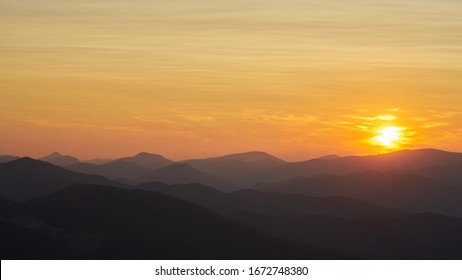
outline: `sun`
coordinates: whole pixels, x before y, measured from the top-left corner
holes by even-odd
[[[377,132],[381,133],[377,136],[375,138],[381,145],[386,147],[390,147],[394,146],[396,142],[400,140],[401,137],[400,128],[391,126],[382,129]]]

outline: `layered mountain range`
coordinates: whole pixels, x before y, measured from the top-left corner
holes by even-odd
[[[96,259],[201,259],[205,258],[240,259],[457,259],[462,257],[462,243],[458,237],[462,232],[462,154],[428,149],[400,151],[387,154],[348,157],[330,156],[299,162],[288,162],[263,152],[249,152],[213,158],[187,160],[176,162],[156,154],[144,153],[118,159],[83,161],[72,156],[55,153],[39,159],[0,155],[0,225],[2,229],[2,259]]]

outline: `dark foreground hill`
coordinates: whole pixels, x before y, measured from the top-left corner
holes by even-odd
[[[429,260],[462,259],[462,219],[428,213],[424,213],[398,217],[365,217],[354,219],[347,219],[324,216],[304,216],[272,217],[250,212],[243,212],[233,217],[236,220],[278,237],[313,245],[327,249],[350,254],[366,259],[392,259],[396,260],[407,259],[425,259]]]
[[[342,259],[346,256],[273,237],[222,217],[210,211],[189,202],[158,193],[139,190],[128,190],[105,186],[89,185],[76,185],[39,199],[22,204],[17,204],[13,214],[1,223],[2,259],[76,258],[81,259]]]

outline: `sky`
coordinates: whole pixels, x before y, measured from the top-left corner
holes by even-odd
[[[462,0],[422,0],[418,1],[386,0],[244,0],[130,0],[0,0],[0,154],[40,157],[55,151],[85,159],[127,156],[143,151],[161,154],[175,160],[219,155],[254,150],[265,151],[288,160],[301,160],[329,154],[354,155],[381,153],[399,149],[434,148],[462,152]],[[391,126],[401,135],[392,147],[386,147],[375,141],[381,130]]]

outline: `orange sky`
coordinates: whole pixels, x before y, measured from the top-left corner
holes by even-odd
[[[2,0],[0,7],[0,119],[0,154],[40,156],[56,151],[86,159],[124,156],[144,151],[162,154],[173,159],[211,156],[250,150],[263,150],[289,160],[298,160],[329,154],[364,154],[386,152],[385,148],[373,145],[370,139],[377,136],[377,130],[387,126],[399,126],[402,136],[398,148],[433,148],[462,151],[462,38],[462,2],[453,0],[432,0],[410,1],[384,0],[321,1],[307,0],[196,0],[71,1],[67,0]]]

